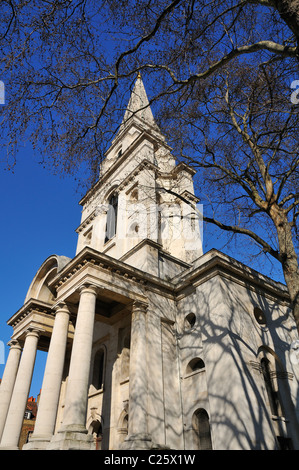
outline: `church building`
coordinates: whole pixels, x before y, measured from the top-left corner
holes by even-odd
[[[203,253],[200,204],[193,187],[194,170],[184,163],[177,163],[153,116],[141,76],[136,79],[123,120],[102,164],[99,179],[80,201],[82,216],[78,231],[77,249],[73,258],[53,254],[44,261],[31,283],[24,304],[7,322],[12,328],[9,353],[0,389],[0,449],[17,449],[33,373],[37,350],[47,351],[47,358],[34,430],[23,450],[129,450],[133,449],[208,450],[252,450],[299,449],[298,404],[299,360],[290,352],[290,345],[297,344],[298,336],[286,287],[266,277],[215,249]]]

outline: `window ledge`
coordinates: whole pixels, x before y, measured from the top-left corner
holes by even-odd
[[[109,240],[104,244],[104,248],[102,252],[104,253],[106,252],[115,245],[116,245],[116,243],[114,237],[115,239],[115,235],[113,238]]]
[[[198,374],[205,372],[205,368],[201,368],[203,369],[196,370],[184,375],[182,378],[185,379]]]
[[[90,398],[94,396],[103,394],[104,390],[104,388],[100,388],[102,389],[95,390],[91,392],[88,393],[88,397]]]
[[[286,417],[282,416],[272,415],[271,417],[273,421],[289,422],[289,421]]]
[[[128,377],[124,379],[123,378],[120,382],[120,385],[124,384],[129,382],[129,377]]]

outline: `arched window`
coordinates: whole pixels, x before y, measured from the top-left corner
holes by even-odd
[[[118,196],[117,194],[113,194],[110,198],[108,202],[109,207],[108,208],[107,216],[106,229],[105,243],[111,239],[115,234],[116,236],[117,224],[118,200]]]
[[[195,449],[202,450],[212,450],[212,444],[210,426],[208,413],[202,408],[196,410],[193,414],[192,421],[192,425],[194,445]]]
[[[190,374],[193,372],[199,371],[204,369],[205,368],[205,364],[203,360],[201,358],[197,357],[195,358],[193,358],[188,364],[186,370],[186,374]]]
[[[128,414],[126,410],[123,410],[120,416],[118,423],[118,429],[117,429],[119,436],[119,442],[120,444],[124,441],[128,434],[128,422],[129,418]]]
[[[194,327],[196,321],[196,317],[194,313],[190,312],[185,318],[184,323],[184,329],[185,331],[190,329]]]
[[[104,350],[102,347],[101,349],[99,349],[95,355],[94,362],[93,372],[92,385],[98,390],[102,389],[103,388],[104,376],[104,359],[105,355]]]
[[[272,414],[276,416],[280,415],[279,414],[279,411],[281,411],[281,407],[279,401],[278,392],[274,389],[272,379],[271,377],[270,362],[267,358],[262,358],[261,361],[261,367],[265,385],[269,402]]]

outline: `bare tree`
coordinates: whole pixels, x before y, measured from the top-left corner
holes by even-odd
[[[297,253],[298,241],[299,189],[299,147],[298,134],[299,110],[290,103],[288,90],[285,82],[286,72],[281,69],[281,62],[263,63],[254,72],[250,66],[243,64],[223,71],[198,90],[195,85],[191,94],[186,94],[186,89],[172,104],[175,110],[170,106],[162,108],[160,117],[164,122],[170,136],[174,136],[175,144],[180,150],[180,157],[195,167],[200,168],[200,192],[205,209],[209,207],[208,214],[203,217],[205,221],[231,233],[244,235],[255,242],[263,252],[268,254],[280,263],[290,295],[297,324],[299,326],[298,315],[299,275]]]
[[[298,79],[299,9],[298,0],[173,0],[153,2],[149,0],[2,0],[0,7],[1,80],[6,84],[6,103],[1,109],[1,156],[10,168],[14,165],[18,147],[28,138],[37,147],[43,164],[49,163],[53,170],[76,174],[85,167],[92,177],[97,177],[104,153],[120,122],[127,102],[127,93],[135,79],[137,71],[141,71],[147,82],[149,94],[163,130],[174,143],[178,157],[201,169],[202,194],[222,210],[205,219],[224,230],[248,236],[281,264],[292,302],[296,321],[299,328],[299,276],[296,250],[298,221],[298,105],[291,102],[291,83]]]
[[[0,6],[1,79],[5,82],[7,100],[1,111],[1,130],[2,156],[12,168],[17,149],[28,138],[55,170],[76,171],[83,162],[96,172],[107,144],[116,130],[125,102],[120,100],[139,70],[147,71],[153,85],[152,96],[156,98],[164,94],[173,96],[176,92],[197,82],[203,82],[230,62],[242,57],[254,57],[255,63],[264,60],[265,54],[290,60],[298,58],[298,0],[232,0],[228,1],[180,0],[153,2],[149,0],[108,0],[104,1],[84,0],[4,0]]]

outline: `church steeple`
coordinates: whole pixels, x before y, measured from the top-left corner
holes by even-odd
[[[155,250],[162,251],[184,263],[188,263],[202,254],[201,240],[195,212],[191,206],[182,202],[179,196],[183,196],[185,200],[190,200],[194,205],[195,199],[192,177],[195,171],[182,164],[177,165],[174,157],[154,118],[142,79],[139,75],[134,84],[120,128],[102,162],[99,180],[80,202],[83,207],[81,223],[77,230],[79,234],[77,252],[87,245],[112,257],[119,259],[137,267],[138,262],[143,263],[143,268],[154,274],[162,275],[161,267],[158,262],[158,258],[152,263],[150,254],[144,257],[136,254],[139,249],[155,245]]]
[[[103,176],[112,165],[117,162],[119,158],[138,137],[145,134],[149,135],[157,142],[163,143],[163,145],[166,145],[165,138],[156,122],[151,109],[150,104],[141,75],[139,73],[132,89],[131,93],[122,121],[109,149],[105,154],[105,158],[101,165],[101,176]]]
[[[140,72],[138,75],[127,106],[119,131],[120,134],[130,123],[132,119],[143,126],[150,127],[154,129],[159,132],[159,128],[154,118],[147,95]]]

